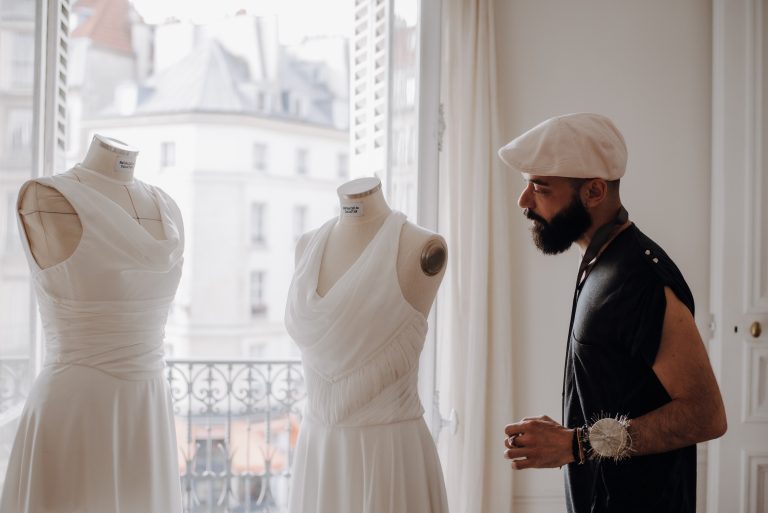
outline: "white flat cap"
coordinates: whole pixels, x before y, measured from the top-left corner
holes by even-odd
[[[577,178],[600,178],[610,181],[618,179],[624,175],[627,161],[627,150],[623,136],[608,117],[592,113],[574,113],[550,118],[524,133],[498,150],[500,159],[509,166],[525,174]]]

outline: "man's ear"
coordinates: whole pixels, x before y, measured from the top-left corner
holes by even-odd
[[[584,206],[589,208],[597,206],[607,198],[608,192],[608,186],[605,180],[600,178],[595,178],[583,183],[581,189],[581,199]]]

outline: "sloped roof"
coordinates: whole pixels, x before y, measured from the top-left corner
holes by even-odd
[[[72,32],[71,37],[75,38],[79,37],[88,38],[96,45],[116,52],[131,55],[133,51],[131,36],[130,15],[130,8],[128,0],[79,0],[73,7],[74,12],[88,12],[89,16]]]
[[[216,39],[208,39],[201,43],[186,57],[140,85],[140,94],[136,114],[151,114],[193,112],[206,112],[252,114],[271,118],[292,119],[322,125],[333,125],[332,105],[333,95],[313,74],[314,65],[297,61],[281,51],[277,83],[259,84],[253,80],[247,61],[231,53]],[[265,112],[258,103],[258,95],[262,85],[264,91],[275,92],[275,88],[298,96],[304,100],[311,99],[304,107],[300,116],[291,113],[278,103]]]
[[[247,110],[249,102],[238,91],[238,84],[248,80],[248,67],[244,61],[226,51],[217,40],[209,40],[177,63],[151,78],[143,87],[146,100],[140,103],[136,113],[179,112],[212,111],[210,112],[237,112]]]

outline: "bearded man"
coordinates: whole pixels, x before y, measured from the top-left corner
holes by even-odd
[[[582,255],[575,288],[567,343],[563,390],[563,424],[545,416],[529,417],[505,427],[505,457],[511,460],[514,470],[565,466],[566,505],[569,513],[630,512],[695,513],[696,486],[696,444],[724,435],[727,426],[722,398],[703,343],[695,324],[693,296],[680,271],[666,253],[630,221],[619,196],[620,179],[626,171],[627,151],[623,136],[609,119],[596,113],[577,113],[548,119],[499,149],[500,159],[522,174],[526,184],[517,202],[532,224],[533,243],[545,254],[559,254],[576,242]]]

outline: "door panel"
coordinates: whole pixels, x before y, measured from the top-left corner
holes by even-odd
[[[710,443],[708,465],[707,512],[768,513],[768,180],[764,153],[768,153],[766,141],[768,113],[768,72],[766,44],[768,37],[768,0],[715,0],[713,4],[713,59],[712,248],[712,308],[715,321],[710,351],[726,405],[729,427],[725,437]],[[751,328],[762,325],[762,334]]]

